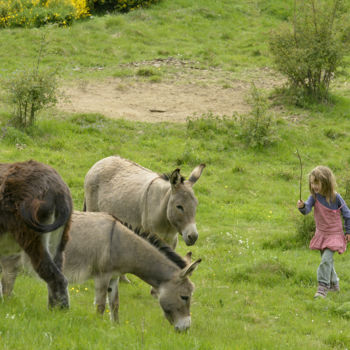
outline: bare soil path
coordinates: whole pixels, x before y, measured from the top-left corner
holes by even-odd
[[[276,73],[268,69],[262,69],[240,73],[238,78],[234,72],[225,72],[217,69],[209,70],[201,70],[182,64],[181,67],[176,67],[175,73],[170,74],[165,78],[161,78],[159,82],[152,82],[148,79],[139,76],[124,78],[109,78],[102,81],[77,81],[63,88],[68,99],[59,103],[59,108],[68,112],[85,113],[99,113],[111,118],[123,118],[136,121],[157,122],[185,122],[187,117],[200,116],[211,112],[216,115],[225,115],[230,116],[236,113],[247,113],[250,108],[246,100],[253,81],[257,87],[266,90],[271,89],[281,84],[281,79]],[[160,66],[157,62],[147,62],[147,65]]]

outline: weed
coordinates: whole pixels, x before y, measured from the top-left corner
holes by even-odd
[[[281,180],[289,182],[295,178],[295,175],[293,171],[284,169],[277,169],[273,172],[273,176],[278,180]]]
[[[236,128],[236,117],[234,116],[231,117],[214,115],[214,114],[210,112],[199,117],[188,117],[186,122],[188,137],[192,139],[192,137],[209,139],[215,135],[225,135],[233,136],[235,132]]]
[[[7,93],[7,102],[13,106],[14,115],[12,119],[13,125],[19,128],[25,128],[32,127],[35,123],[38,112],[43,109],[54,106],[58,100],[58,89],[57,70],[41,70],[40,65],[46,50],[48,43],[46,39],[46,34],[43,34],[41,38],[38,50],[36,63],[32,69],[29,69],[15,72],[5,83],[5,89]]]
[[[247,267],[242,271],[236,271],[228,277],[238,282],[241,281],[254,281],[262,286],[271,287],[279,283],[281,283],[281,279],[288,279],[294,276],[295,272],[283,263],[277,260],[272,259],[270,260],[265,260],[257,262],[251,266]]]
[[[192,146],[188,144],[187,144],[181,156],[176,159],[176,164],[179,166],[186,164],[193,166],[200,164],[201,162],[200,156],[198,154],[197,150]]]
[[[160,74],[153,68],[149,67],[145,67],[143,68],[139,68],[136,73],[137,76],[148,77],[152,77]]]
[[[340,137],[346,136],[345,135],[345,134],[336,130],[333,128],[328,128],[324,130],[324,135],[328,138],[332,140],[334,140]]]
[[[232,173],[244,173],[245,171],[244,167],[241,165],[235,165],[232,169]]]
[[[266,97],[256,88],[255,84],[252,83],[251,94],[248,100],[252,108],[251,114],[245,115],[240,115],[239,120],[240,128],[239,133],[239,137],[247,146],[254,148],[262,148],[274,143],[278,140],[278,136],[277,136],[274,118],[269,114],[267,114],[268,106]]]
[[[302,215],[302,213],[296,221],[296,243],[297,243],[301,246],[308,246],[315,232],[315,222],[313,216],[314,215]]]
[[[1,129],[2,137],[1,137],[7,144],[14,145],[26,145],[31,144],[31,140],[29,136],[25,133],[22,131],[10,126],[6,127],[5,127]]]

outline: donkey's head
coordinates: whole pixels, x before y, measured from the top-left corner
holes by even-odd
[[[168,321],[174,326],[177,331],[183,331],[189,328],[191,324],[190,306],[192,294],[194,289],[194,285],[188,278],[196,268],[201,261],[201,259],[199,259],[188,265],[173,276],[172,279],[160,285],[158,292],[158,296],[159,302],[164,312],[164,314]]]
[[[192,187],[199,178],[205,166],[204,164],[199,164],[192,172],[188,180],[184,182],[184,178],[180,174],[180,168],[173,171],[170,177],[171,193],[167,209],[167,217],[171,225],[175,227],[182,236],[185,242],[188,246],[193,245],[196,241],[198,237],[198,232],[196,227],[195,218],[198,201],[194,194]]]

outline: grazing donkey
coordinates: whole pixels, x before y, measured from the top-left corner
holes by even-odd
[[[2,281],[4,287],[2,292],[6,295],[11,292],[16,272],[5,266],[12,266],[11,254],[24,250],[30,258],[33,267],[40,277],[48,284],[48,301],[49,307],[59,306],[63,308],[69,308],[69,299],[66,279],[61,272],[63,260],[63,251],[67,242],[68,238],[72,208],[72,201],[69,189],[57,172],[50,166],[31,160],[30,161],[13,163],[0,163],[0,256],[4,271]],[[50,233],[61,227],[57,248],[52,258],[47,248]]]
[[[84,184],[85,194],[84,210],[107,212],[134,227],[157,235],[173,248],[175,249],[177,244],[177,233],[181,234],[187,245],[193,245],[198,238],[198,234],[195,222],[195,215],[198,202],[194,194],[192,187],[200,177],[205,165],[201,164],[192,171],[187,181],[181,176],[179,169],[174,170],[170,176],[164,174],[160,175],[133,162],[117,156],[111,156],[98,161],[87,173]]]
[[[72,216],[72,223],[70,233],[70,239],[66,245],[63,269],[65,276],[72,282],[80,283],[94,277],[95,285],[95,302],[99,313],[103,314],[105,310],[107,294],[112,320],[118,321],[119,298],[118,287],[119,274],[133,273],[157,290],[157,297],[166,317],[176,330],[183,331],[190,327],[191,322],[190,309],[191,297],[194,287],[193,283],[188,278],[200,262],[200,259],[192,263],[183,259],[168,246],[163,243],[154,235],[137,234],[107,213],[79,212],[75,211]],[[10,263],[2,268],[4,273],[11,268],[17,272],[16,265],[19,261],[19,254],[17,258],[12,256],[12,267]]]

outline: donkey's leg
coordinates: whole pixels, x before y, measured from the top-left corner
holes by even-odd
[[[41,241],[40,236],[37,236],[28,244],[23,247],[28,256],[30,257],[33,267],[40,277],[47,283],[48,291],[48,303],[49,307],[59,306],[62,308],[69,308],[68,282],[61,272],[55,264],[52,259],[49,253],[44,246]]]
[[[21,258],[19,254],[15,255],[13,255],[2,258],[0,263],[2,268],[2,277],[1,282],[2,288],[2,292],[4,296],[10,296],[13,290],[14,285],[18,272],[20,268],[20,260]]]
[[[109,284],[111,277],[109,274],[107,275],[100,275],[96,277],[95,278],[95,302],[98,314],[104,315],[103,314],[105,310],[107,294]]]
[[[108,300],[111,313],[110,316],[112,321],[118,322],[119,324],[119,288],[118,290],[119,282],[119,277],[111,279],[111,280],[109,284],[108,291]]]
[[[62,308],[69,308],[68,282],[67,280],[51,259],[50,255],[45,251],[44,257],[36,270],[40,277],[46,281],[48,289],[48,304],[50,308],[57,306],[59,306]]]

